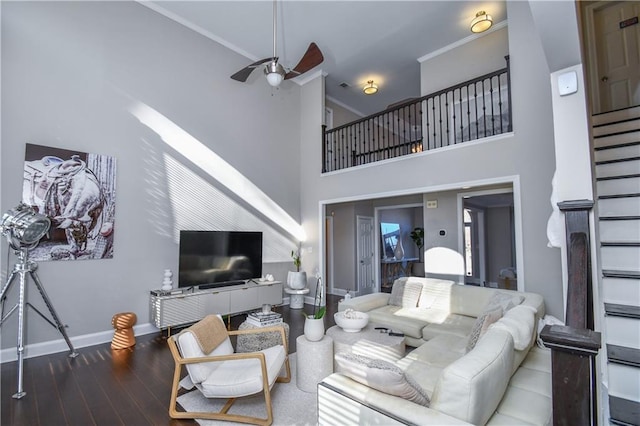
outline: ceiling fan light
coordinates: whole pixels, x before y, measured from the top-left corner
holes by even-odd
[[[280,85],[283,80],[285,75],[285,71],[283,67],[277,61],[273,61],[266,65],[264,72],[266,76],[268,82],[271,86],[276,87]]]
[[[372,95],[378,92],[378,86],[375,84],[373,80],[369,80],[365,86],[364,85],[363,92],[367,95]]]
[[[493,22],[491,15],[487,15],[485,11],[479,11],[476,16],[471,22],[470,30],[474,33],[479,33],[483,32],[487,30],[492,26]]]

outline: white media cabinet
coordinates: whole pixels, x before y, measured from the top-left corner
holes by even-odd
[[[283,283],[278,281],[271,281],[258,284],[254,282],[229,286],[213,288],[204,290],[191,290],[164,292],[158,290],[150,292],[150,317],[151,323],[160,329],[165,329],[188,324],[196,322],[210,314],[217,314],[224,315],[240,313],[260,308],[264,304],[281,305],[283,301]]]

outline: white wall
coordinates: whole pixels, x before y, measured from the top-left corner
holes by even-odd
[[[178,151],[195,140],[214,152],[263,193],[261,198],[274,203],[295,222],[300,222],[300,88],[289,81],[272,90],[260,76],[251,76],[246,84],[232,81],[228,76],[247,64],[248,60],[135,2],[2,2],[2,81],[1,212],[13,207],[21,198],[25,142],[115,156],[117,160],[115,254],[112,260],[39,262],[39,275],[71,337],[103,332],[110,339],[112,314],[128,310],[138,314],[138,324],[149,323],[148,291],[160,287],[164,268],[178,269],[177,229],[249,229],[265,231],[265,271],[283,280],[291,264],[290,254],[296,239],[271,218],[253,208],[253,202],[223,185],[228,176],[211,176]],[[174,149],[168,145],[151,123],[144,124],[131,113],[135,107],[154,115],[185,132]],[[61,339],[56,331],[30,311],[27,317],[27,344]],[[15,346],[15,314],[2,328],[2,348]],[[28,299],[38,306],[39,296],[32,288]],[[2,278],[15,260],[13,256],[2,267]],[[2,246],[2,262],[6,260],[6,247]]]
[[[551,192],[551,178],[555,167],[551,104],[548,70],[539,40],[535,36],[531,17],[526,4],[509,3],[509,51],[496,52],[493,57],[500,58],[508,53],[511,55],[514,122],[514,135],[439,151],[429,152],[322,176],[319,172],[320,165],[302,170],[305,186],[302,211],[306,222],[307,211],[318,217],[316,204],[326,201],[343,201],[353,199],[379,198],[384,196],[437,191],[441,188],[452,189],[453,185],[465,186],[473,182],[518,176],[521,188],[523,244],[523,271],[518,271],[524,290],[541,293],[545,298],[549,313],[557,316],[562,314],[562,292],[560,259],[558,251],[546,247],[546,222],[551,210],[549,199]],[[475,71],[474,75],[482,74],[481,68],[474,69],[475,59],[452,52],[449,65],[439,72],[431,71],[428,61],[422,64],[422,85],[426,88],[431,81],[448,78],[463,82],[455,73]],[[464,50],[479,50],[486,36],[473,42]],[[306,127],[302,129],[317,135],[319,127]],[[321,158],[318,143],[317,158]],[[503,63],[491,69],[504,67]],[[316,238],[312,244],[320,244]]]

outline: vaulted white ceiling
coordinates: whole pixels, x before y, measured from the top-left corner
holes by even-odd
[[[316,68],[326,73],[326,95],[365,115],[383,110],[389,105],[407,98],[420,96],[420,66],[418,59],[474,36],[469,29],[470,22],[481,9],[492,15],[495,24],[506,20],[506,7],[504,1],[328,1],[278,1],[277,49],[281,64],[292,69],[305,52],[310,42],[316,42],[324,55],[324,62]],[[247,57],[247,64],[272,55],[273,2],[268,0],[258,1],[161,1],[141,3],[206,35]],[[261,70],[256,70],[245,83],[230,80],[229,84],[267,84]],[[362,87],[371,78],[379,85],[379,93],[370,97],[363,94]],[[239,70],[227,69],[229,76]],[[341,87],[340,83],[346,83],[348,88]]]

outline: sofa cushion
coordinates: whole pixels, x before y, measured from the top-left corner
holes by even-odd
[[[498,329],[489,329],[486,333],[477,343],[474,349],[442,370],[441,375],[432,395],[431,404],[432,408],[473,424],[485,424],[491,416],[500,402],[511,376],[513,361],[513,340],[508,332]]]
[[[535,321],[535,314],[532,308],[528,306],[517,306],[505,312],[501,319],[491,326],[501,328],[507,331],[511,334],[514,341],[514,345],[515,349],[520,351],[529,348],[534,339]]]
[[[477,318],[477,317],[481,316],[487,303],[491,297],[497,290],[492,288],[480,287],[469,285],[462,285],[458,284],[451,287],[451,305],[450,309],[451,313],[459,314]]]
[[[455,314],[450,314],[442,321],[428,321],[431,323],[422,329],[423,340],[429,340],[442,335],[454,335],[454,336],[467,338],[470,334],[473,328],[476,318]]]
[[[391,329],[397,332],[401,332],[408,336],[418,339],[422,339],[422,329],[429,323],[418,319],[411,315],[411,310],[389,305],[384,307],[378,308],[368,312],[370,322],[378,324]]]
[[[429,399],[427,394],[410,376],[405,374],[400,368],[391,363],[382,360],[369,358],[364,356],[346,353],[337,353],[334,358],[337,366],[337,371],[351,378],[356,381],[383,392],[401,397],[421,405],[429,406]]]
[[[430,278],[424,278],[424,279],[418,304],[418,307],[424,309],[434,309],[447,311],[447,314],[450,310],[451,296],[451,287],[456,284],[453,281]]]
[[[525,297],[517,294],[509,294],[498,291],[495,291],[489,299],[484,309],[486,313],[486,311],[494,310],[497,307],[501,307],[504,313],[516,306],[521,304]]]
[[[467,338],[448,334],[444,334],[435,337],[409,353],[400,361],[397,364],[403,369],[403,362],[406,365],[414,361],[418,361],[430,366],[443,368],[447,366],[464,355],[466,351]]]
[[[477,318],[474,324],[468,339],[467,347],[466,348],[467,352],[473,349],[477,343],[480,338],[485,334],[489,327],[501,318],[503,312],[501,307],[497,306],[491,310],[487,311]]]

